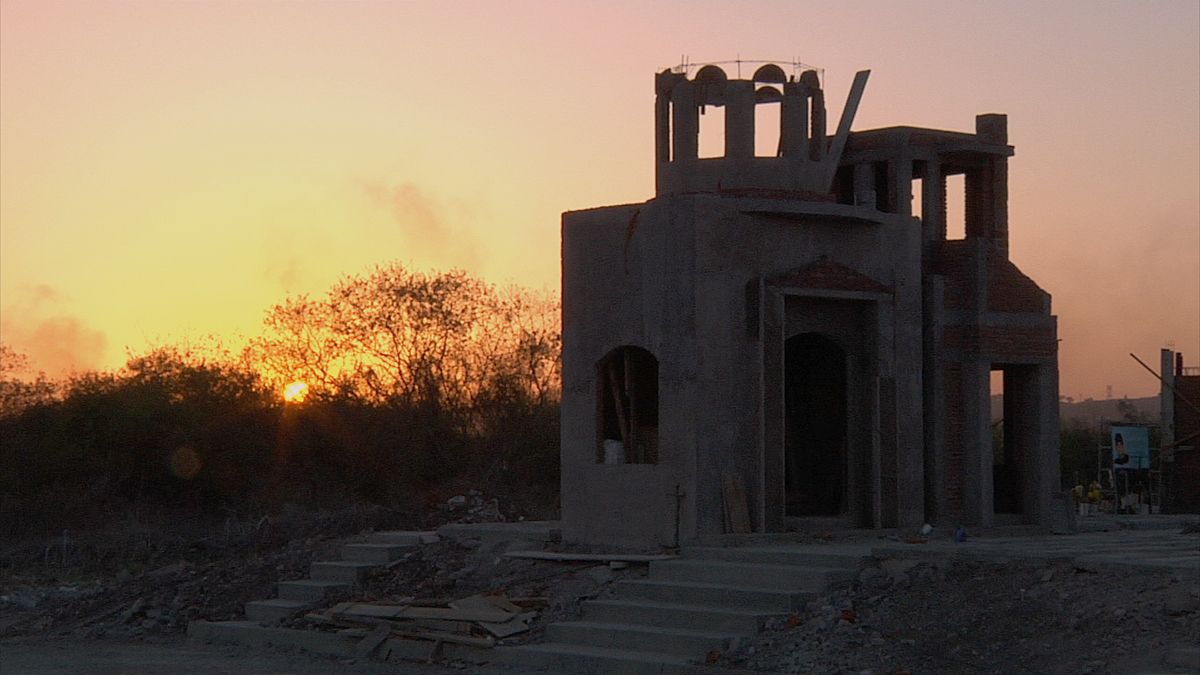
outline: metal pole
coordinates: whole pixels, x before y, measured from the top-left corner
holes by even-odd
[[[1134,354],[1130,353],[1129,355],[1156,378],[1165,386],[1173,392],[1181,400],[1199,414],[1200,408],[1182,395],[1178,391],[1173,385],[1169,384],[1157,373]]]

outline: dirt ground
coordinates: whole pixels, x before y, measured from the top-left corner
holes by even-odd
[[[1174,647],[1200,645],[1200,571],[1120,571],[1061,563],[997,563],[944,559],[919,560],[877,560],[863,568],[853,584],[817,599],[790,617],[777,620],[763,634],[714,659],[720,666],[764,672],[821,673],[1074,673],[1197,672],[1163,663]],[[195,673],[462,672],[463,664],[430,665],[340,661],[304,655],[188,643],[183,634],[190,619],[221,620],[240,618],[245,601],[272,597],[275,581],[305,577],[311,560],[333,558],[340,544],[375,528],[406,526],[395,514],[349,512],[192,528],[183,532],[125,523],[100,531],[16,542],[0,547],[0,673],[176,673]],[[368,579],[358,599],[385,602],[403,597],[456,598],[487,591],[547,599],[533,629],[519,639],[537,641],[545,624],[577,616],[581,600],[600,595],[614,581],[646,573],[644,568],[612,569],[606,566],[509,559],[500,554],[518,544],[445,541],[416,549],[396,565]]]
[[[0,673],[7,675],[76,675],[80,673],[103,675],[131,674],[172,675],[183,672],[210,675],[233,673],[264,675],[308,674],[342,672],[369,675],[402,672],[427,673],[431,675],[461,671],[433,666],[416,666],[398,670],[395,664],[325,659],[305,654],[214,645],[201,645],[190,643],[180,636],[143,641],[116,640],[22,639],[0,641]]]
[[[721,660],[726,665],[770,672],[799,673],[1082,673],[1177,672],[1163,666],[1163,659],[1173,647],[1200,645],[1200,572],[1122,571],[1078,567],[1068,564],[989,563],[960,560],[925,561],[889,559],[863,569],[854,585],[820,598]]]

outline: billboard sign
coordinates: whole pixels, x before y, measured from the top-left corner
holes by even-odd
[[[1115,469],[1150,469],[1149,435],[1147,426],[1111,426],[1111,433],[1113,464]]]

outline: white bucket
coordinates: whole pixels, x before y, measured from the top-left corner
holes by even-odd
[[[625,452],[623,442],[619,440],[607,439],[603,441],[604,460],[604,464],[621,464],[625,463]]]

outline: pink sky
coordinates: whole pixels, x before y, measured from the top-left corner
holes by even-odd
[[[320,293],[341,275],[394,259],[422,269],[460,266],[496,282],[558,287],[558,214],[566,210],[652,197],[652,74],[681,59],[796,59],[822,67],[835,116],[856,69],[873,70],[855,129],[901,124],[970,130],[977,112],[1006,112],[1016,155],[1009,166],[1012,259],[1053,295],[1062,341],[1062,393],[1070,396],[1147,395],[1158,384],[1126,355],[1132,351],[1153,362],[1169,342],[1200,364],[1200,5],[1189,0],[1134,2],[877,3],[291,2],[60,2],[5,0],[0,5],[0,337],[49,370],[120,366],[127,351],[212,334],[233,338],[257,333],[264,310],[290,293]]]

